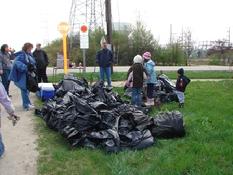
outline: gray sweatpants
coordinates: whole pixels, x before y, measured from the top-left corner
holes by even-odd
[[[180,103],[184,103],[185,98],[184,93],[184,92],[179,91],[175,91],[176,94],[178,98],[179,102]]]

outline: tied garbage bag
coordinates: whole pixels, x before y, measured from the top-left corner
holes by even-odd
[[[183,117],[181,113],[177,111],[172,111],[174,112],[170,112],[160,113],[154,117],[154,123],[151,129],[152,134],[154,137],[161,138],[166,138],[183,137],[185,134],[185,130],[184,126]]]
[[[165,131],[163,124],[167,124],[177,129],[176,125],[176,120],[167,120],[170,122],[163,122],[152,118],[145,114],[145,110],[141,108],[137,108],[123,101],[118,94],[104,87],[103,82],[98,82],[92,87],[88,87],[84,82],[77,80],[63,80],[59,86],[58,91],[59,91],[54,98],[46,102],[41,110],[38,114],[41,114],[48,127],[60,133],[69,142],[72,147],[86,147],[94,149],[101,148],[109,152],[118,152],[127,149],[142,149],[150,146],[154,144],[156,139],[154,135],[163,136],[170,133],[170,128]],[[160,113],[159,119],[162,115]]]

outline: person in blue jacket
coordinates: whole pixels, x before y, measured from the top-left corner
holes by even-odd
[[[9,80],[13,81],[17,87],[21,90],[21,94],[22,98],[23,108],[27,111],[31,109],[34,109],[34,105],[31,102],[29,98],[29,91],[27,90],[26,81],[26,77],[29,70],[30,72],[32,68],[33,70],[35,66],[35,60],[32,55],[31,52],[33,48],[33,45],[30,43],[25,43],[22,49],[22,51],[16,53],[15,56],[16,56],[12,69],[10,73]]]
[[[151,58],[151,54],[150,52],[146,52],[143,54],[144,62],[144,68],[146,69],[147,75],[147,100],[146,105],[149,106],[153,106],[154,104],[154,87],[157,81],[156,76],[155,67],[155,63]]]
[[[110,51],[107,47],[107,42],[104,40],[101,41],[101,45],[102,49],[101,50],[97,52],[96,59],[96,63],[99,65],[100,69],[100,80],[104,81],[104,76],[106,75],[108,86],[111,87],[111,66],[113,62],[113,56],[112,51]]]

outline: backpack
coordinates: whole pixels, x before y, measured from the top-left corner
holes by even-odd
[[[29,89],[29,91],[34,93],[38,91],[39,90],[37,78],[36,73],[36,69],[32,68],[34,67],[33,63],[32,65],[29,57],[28,59],[29,63],[28,63],[27,67],[28,65],[28,71],[26,75],[26,86],[28,91]]]
[[[184,86],[186,87],[191,81],[188,77],[184,76],[183,75],[184,84],[185,82]]]
[[[27,90],[31,91],[29,92],[34,92],[34,93],[38,91],[39,89],[38,85],[37,78],[34,72],[28,72],[26,78],[26,84]]]

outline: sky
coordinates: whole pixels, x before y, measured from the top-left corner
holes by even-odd
[[[198,43],[199,41],[212,40],[227,38],[229,27],[233,32],[233,10],[232,12],[233,4],[232,0],[112,0],[112,17],[114,22],[127,22],[133,24],[139,19],[143,22],[147,29],[151,31],[156,39],[162,44],[168,43],[170,35],[170,24],[172,24],[172,32],[174,37],[178,37],[182,30],[190,30],[192,33],[192,39]],[[17,50],[21,49],[22,45],[26,42],[30,42],[34,44],[39,43],[46,43],[61,36],[57,29],[57,25],[62,21],[67,21],[68,23],[71,4],[72,0],[7,0],[1,1],[0,20],[1,18],[0,36],[0,45],[6,43]],[[233,38],[233,34],[231,34],[231,41]]]

